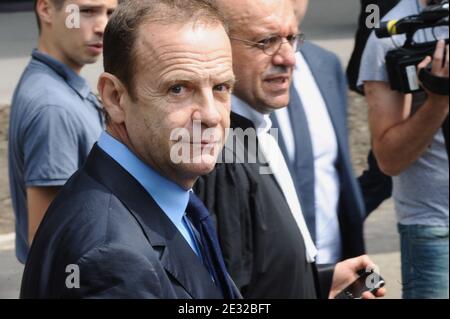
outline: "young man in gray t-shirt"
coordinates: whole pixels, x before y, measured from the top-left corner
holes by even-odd
[[[378,39],[373,32],[369,39],[363,55],[358,83],[364,87],[369,108],[369,120],[373,141],[373,149],[381,169],[387,174],[393,176],[393,189],[401,239],[402,260],[403,298],[448,298],[448,266],[449,184],[448,157],[441,127],[449,112],[449,97],[437,95],[427,91],[410,95],[391,90],[385,63],[385,57],[387,52],[403,45],[406,39],[403,34],[386,39]],[[444,41],[439,41],[433,57],[427,57],[417,68],[424,68],[432,61],[432,73],[437,76],[448,78],[449,50]],[[400,19],[407,16],[419,13],[426,4],[427,0],[403,0],[386,15],[382,20]],[[420,30],[415,36],[415,42],[429,42],[435,39],[431,30]],[[448,27],[444,30],[436,30],[448,38]]]
[[[24,71],[14,93],[11,109],[9,135],[9,175],[12,204],[16,220],[16,254],[19,261],[25,263],[33,238],[46,211],[60,189],[74,172],[83,164],[90,150],[103,129],[103,120],[101,105],[80,73],[84,66],[95,62],[100,58],[102,51],[103,34],[109,17],[117,6],[117,0],[104,0],[92,2],[77,0],[35,0],[35,9],[39,30],[39,39],[37,49],[33,51],[30,62]],[[79,25],[71,24],[73,20],[79,21]]]

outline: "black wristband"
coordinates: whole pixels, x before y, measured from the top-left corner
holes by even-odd
[[[426,89],[435,94],[447,96],[449,96],[449,78],[439,77],[432,74],[428,69],[425,68],[420,70],[419,74],[419,78],[422,84]]]

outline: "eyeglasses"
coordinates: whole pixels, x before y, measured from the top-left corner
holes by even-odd
[[[243,39],[232,37],[229,39],[242,42],[252,47],[255,47],[263,51],[266,55],[272,56],[276,54],[284,43],[289,43],[292,47],[294,51],[301,47],[305,40],[305,34],[301,33],[291,35],[287,37],[275,36],[269,37],[262,40],[258,42],[255,42]],[[283,41],[285,39],[288,41]]]

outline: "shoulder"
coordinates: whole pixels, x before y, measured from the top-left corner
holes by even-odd
[[[387,38],[381,38],[381,39],[376,36],[375,31],[372,31],[368,39],[365,50],[364,54],[368,56],[382,55],[383,59],[386,52],[390,50],[403,45],[405,38],[403,35],[398,35]],[[412,0],[408,1],[401,1],[393,8],[382,18],[382,22],[386,22],[392,20],[398,20],[410,15],[417,13],[417,2]]]
[[[51,205],[48,210],[37,235],[37,244],[40,241],[45,242],[56,240],[59,246],[63,246],[75,259],[83,254],[85,250],[89,250],[96,246],[104,242],[107,234],[109,214],[110,214],[113,195],[102,185],[87,175],[85,171],[81,169],[74,174],[68,181]]]
[[[152,247],[139,224],[128,209],[115,194],[100,182],[89,175],[85,170],[81,169],[69,180],[50,207],[39,229],[29,255],[24,277],[26,297],[35,294],[43,294],[47,297],[106,298],[147,298],[162,297],[165,292],[160,281],[164,276],[164,271],[159,260],[159,252]],[[72,268],[66,268],[74,266],[80,277],[80,289],[68,289],[66,282]],[[41,287],[39,293],[34,290],[35,286]]]
[[[123,203],[112,192],[99,182],[88,175],[84,169],[81,169],[71,177],[49,208],[37,235],[37,244],[47,245],[50,241],[55,243],[54,253],[58,254],[63,251],[69,260],[76,260],[95,247],[109,243],[119,242],[125,245],[134,246],[137,250],[139,241],[146,242],[145,238],[138,224]]]
[[[311,42],[305,42],[304,46],[302,47],[301,51],[305,58],[309,58],[311,56],[315,56],[315,57],[320,59],[323,63],[329,63],[340,64],[338,56],[334,53]]]
[[[400,19],[413,14],[417,13],[418,9],[417,5],[418,5],[416,0],[410,0],[406,1],[401,1],[388,12],[383,16],[382,21],[388,21],[394,19]]]
[[[345,81],[344,76],[342,65],[340,60],[338,56],[334,53],[315,44],[308,42],[306,42],[301,51],[296,54],[301,54],[304,60],[314,74],[317,76],[325,71],[327,75],[335,77],[335,84],[343,83]]]
[[[50,105],[64,109],[70,113],[77,110],[73,106],[80,98],[72,88],[58,75],[54,72],[43,66],[38,62],[32,61],[25,70],[16,88],[13,100],[13,107],[21,110],[26,109],[27,113],[35,111],[38,112],[42,108]]]
[[[157,261],[157,258],[150,259],[144,254],[138,252],[131,246],[120,243],[113,242],[100,245],[85,253],[77,262],[79,269],[81,280],[79,289],[65,289],[62,294],[68,297],[83,298],[134,298],[143,299],[168,298],[167,293],[164,270]]]
[[[70,141],[76,141],[81,131],[78,129],[81,123],[79,118],[73,114],[71,110],[61,104],[46,104],[48,102],[40,100],[34,103],[30,98],[29,103],[20,105],[12,104],[10,119],[12,124],[16,129],[16,134],[21,137],[24,143],[33,143],[45,141],[60,141],[69,142],[68,137],[70,137]],[[61,145],[62,148],[71,144]]]

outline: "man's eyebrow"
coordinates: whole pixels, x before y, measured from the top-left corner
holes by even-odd
[[[93,10],[99,10],[106,9],[112,11],[116,10],[115,9],[115,7],[108,7],[104,5],[96,4],[92,4],[86,3],[88,4],[83,4],[79,5],[79,9],[82,10],[90,9]]]
[[[171,87],[178,84],[184,84],[191,83],[195,85],[196,85],[202,82],[201,78],[197,76],[186,77],[178,76],[179,77],[175,76],[174,77],[160,81],[159,81],[158,85],[158,89],[170,88]],[[212,79],[216,84],[214,85],[221,84],[226,84],[230,86],[232,88],[234,88],[237,81],[235,75],[227,77],[223,77]]]
[[[197,75],[189,74],[175,74],[177,75],[170,76],[170,75],[165,78],[163,77],[161,81],[160,80],[160,85],[173,85],[173,84],[190,82],[194,83],[201,82],[201,77]]]
[[[218,82],[224,83],[230,85],[232,87],[234,87],[236,83],[236,79],[235,75],[230,75],[230,76],[218,78],[217,81]]]

